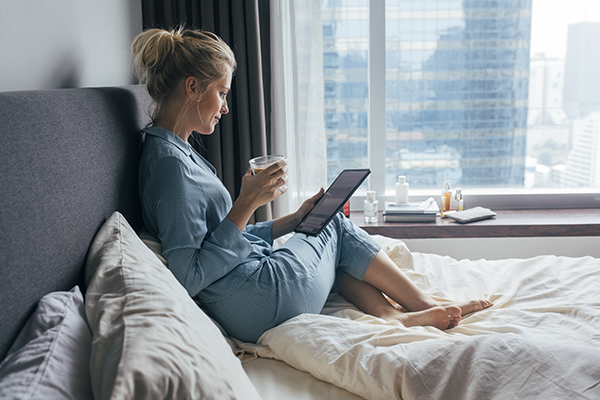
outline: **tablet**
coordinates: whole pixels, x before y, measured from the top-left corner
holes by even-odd
[[[311,210],[295,228],[294,232],[301,233],[312,236],[318,235],[331,220],[363,182],[371,172],[370,169],[347,169],[342,171]]]

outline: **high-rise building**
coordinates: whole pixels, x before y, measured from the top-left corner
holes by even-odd
[[[397,167],[389,176],[404,175],[415,185],[441,187],[444,180],[449,179],[456,185],[473,187],[508,186],[523,186],[525,170],[530,28],[531,24],[531,0],[513,0],[505,1],[471,0],[440,2],[408,0],[387,1],[388,6],[396,9],[397,20],[387,20],[388,39],[388,76],[392,71],[397,74],[397,81],[388,83],[387,96],[390,100],[387,113],[389,142],[398,140]],[[435,163],[406,170],[403,166],[404,156],[415,152],[436,155]],[[418,132],[422,137],[407,142],[401,138],[405,132]]]
[[[413,188],[441,187],[444,180],[450,179],[454,185],[474,187],[507,186],[523,186],[525,173],[530,32],[531,22],[531,0],[451,0],[437,1],[415,0],[386,0],[386,149],[380,155],[386,158],[386,187],[392,187],[398,175],[405,175]],[[355,164],[367,164],[367,73],[367,36],[368,32],[366,2],[323,1],[325,90],[326,94],[325,115],[331,159],[340,168],[346,156]]]
[[[567,154],[572,145],[571,134],[571,124],[563,109],[564,67],[565,63],[563,59],[549,58],[542,54],[535,54],[530,60],[528,113],[527,150],[528,163],[533,163],[536,173],[534,174],[529,173],[525,183],[525,187],[555,187],[560,186],[561,179],[560,175],[564,169],[564,162]]]
[[[564,169],[561,179],[561,186],[568,187],[600,187],[600,75],[597,70],[600,63],[600,22],[583,22],[568,26],[567,49],[565,67],[564,110],[571,119],[571,147],[566,160]]]
[[[565,62],[563,59],[546,57],[544,53],[532,55],[530,62],[528,106],[528,126],[543,125],[559,125],[567,123],[567,117],[563,109],[563,97]]]
[[[569,118],[584,118],[591,112],[600,111],[600,75],[597,70],[600,63],[600,22],[584,22],[576,24],[568,25],[567,50],[565,66],[564,108]]]
[[[347,1],[343,0],[323,0],[322,5],[324,85],[324,115],[327,140],[328,172],[328,182],[333,181],[340,171],[346,168],[368,168],[367,137],[367,103],[368,89],[367,85],[368,53],[368,2],[364,0]]]
[[[561,176],[561,186],[566,187],[596,187],[600,186],[600,146],[600,112],[591,112],[584,120],[582,124],[577,124],[575,129],[579,128],[575,135],[576,139],[575,143],[568,155],[564,170]]]

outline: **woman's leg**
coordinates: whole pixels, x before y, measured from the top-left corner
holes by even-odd
[[[413,283],[379,246],[375,244],[371,237],[344,217],[334,220],[339,229],[338,240],[341,240],[338,267],[351,276],[341,281],[339,289],[341,294],[356,305],[363,311],[382,318],[400,320],[407,326],[418,325],[433,325],[442,329],[455,326],[463,315],[491,306],[491,302],[484,300],[478,300],[461,303],[440,303],[434,300],[425,292]],[[388,302],[381,292],[388,296],[400,306],[410,313],[402,313]],[[411,314],[431,310],[431,313]],[[390,304],[389,308],[381,300]],[[362,286],[360,281],[365,282]]]
[[[366,313],[389,321],[398,321],[407,327],[414,326],[434,326],[439,329],[443,330],[452,328],[458,325],[461,319],[461,312],[460,308],[451,305],[445,306],[434,306],[422,311],[404,313],[393,306],[384,296],[381,291],[364,281],[360,281],[348,274],[343,277],[340,294],[355,305],[361,310]]]
[[[376,288],[387,295],[405,309],[412,312],[427,310],[439,306],[458,306],[461,310],[460,316],[489,307],[493,304],[486,300],[475,300],[459,303],[442,304],[434,300],[409,279],[383,251],[379,251],[370,264],[362,280]]]

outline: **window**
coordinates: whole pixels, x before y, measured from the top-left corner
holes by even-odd
[[[329,182],[344,168],[370,167],[373,172],[369,185],[379,193],[392,193],[398,175],[405,175],[413,193],[437,194],[445,180],[477,196],[480,204],[487,194],[506,206],[521,207],[525,204],[498,193],[508,192],[525,194],[567,193],[556,206],[598,206],[597,198],[600,187],[600,72],[600,4],[595,0],[552,1],[540,0],[324,0],[322,4],[324,93]],[[528,207],[543,205],[530,197]],[[484,205],[500,207],[492,202]]]

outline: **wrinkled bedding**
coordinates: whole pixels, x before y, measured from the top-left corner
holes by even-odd
[[[300,315],[264,333],[257,345],[235,343],[249,354],[280,360],[298,369],[367,399],[511,399],[532,398],[555,399],[600,399],[600,259],[589,257],[576,258],[541,256],[529,259],[485,260],[457,260],[436,255],[411,252],[402,241],[378,236],[374,236],[394,261],[423,289],[437,299],[458,301],[485,297],[495,303],[493,307],[464,317],[459,326],[445,332],[432,327],[406,327],[363,314],[338,295],[332,295],[321,315]]]

